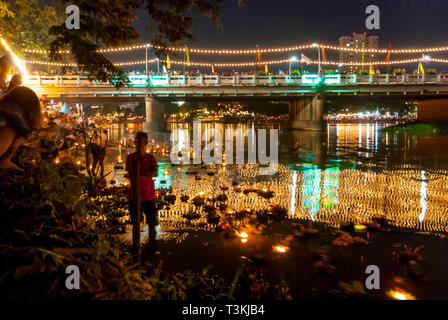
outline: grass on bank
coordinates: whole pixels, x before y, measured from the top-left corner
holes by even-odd
[[[412,122],[414,123],[401,124],[393,126],[387,127],[380,130],[383,132],[402,132],[418,134],[425,134],[444,133],[448,133],[448,124],[444,123],[422,123]]]

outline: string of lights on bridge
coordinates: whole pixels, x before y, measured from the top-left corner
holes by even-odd
[[[257,54],[258,53],[269,53],[288,52],[316,48],[321,48],[329,50],[342,51],[360,53],[382,53],[386,54],[390,52],[394,54],[426,53],[437,52],[443,52],[448,51],[448,46],[442,47],[418,48],[392,49],[357,48],[314,43],[312,44],[300,45],[296,46],[272,48],[246,49],[204,49],[188,48],[189,53],[207,54],[228,55]],[[124,47],[99,49],[97,52],[102,53],[106,53],[121,52],[139,50],[147,48],[151,48],[159,50],[162,49],[173,52],[185,52],[187,47],[165,47],[148,44],[143,44]],[[50,50],[29,49],[25,49],[25,53],[42,54],[49,54]],[[56,53],[63,54],[68,54],[72,52],[69,50],[61,50]]]
[[[351,62],[343,63],[336,61],[323,61],[311,60],[307,61],[303,60],[297,60],[297,62],[315,65],[321,64],[322,65],[330,65],[339,66],[343,64],[345,66],[385,66],[390,65],[419,63],[424,60],[421,58],[412,58],[414,59],[392,60],[388,62],[383,61],[361,62]],[[283,64],[291,62],[291,59],[284,59],[282,60],[275,60],[263,61],[261,64],[256,62],[228,63],[193,62],[190,62],[189,66],[209,67],[213,67],[217,68],[222,67],[252,67],[264,65],[272,65]],[[27,64],[44,65],[62,67],[75,67],[78,65],[74,63],[66,63],[50,62],[34,60],[21,60]],[[150,59],[148,60],[140,60],[114,63],[115,66],[119,67],[141,65],[156,63],[156,59]],[[431,58],[431,61],[437,63],[448,64],[448,59]],[[170,63],[176,65],[187,65],[187,62],[183,61],[170,60]],[[160,63],[166,63],[166,60],[160,59]]]

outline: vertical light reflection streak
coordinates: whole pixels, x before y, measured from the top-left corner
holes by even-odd
[[[295,214],[296,200],[297,179],[298,176],[297,171],[293,171],[292,177],[291,194],[290,210],[291,216],[294,216]]]
[[[360,123],[358,126],[358,139],[359,143],[358,148],[361,149],[362,143],[362,127]],[[361,156],[361,150],[359,150],[358,155],[359,156]]]
[[[321,169],[311,169],[304,171],[303,176],[302,193],[301,191],[302,199],[302,205],[307,211],[310,216],[312,221],[315,221],[315,215],[319,210],[320,205],[321,189]]]
[[[340,172],[339,168],[326,168],[324,175],[324,184],[323,189],[324,199],[323,204],[324,208],[328,209],[332,209],[338,202],[338,190],[339,184]]]
[[[421,179],[422,179],[420,191],[420,197],[421,213],[419,216],[419,221],[422,222],[424,220],[427,208],[427,199],[426,201],[427,195],[427,190],[426,175],[425,177],[426,172],[422,170],[421,175]]]

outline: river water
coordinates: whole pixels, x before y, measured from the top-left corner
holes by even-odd
[[[379,130],[386,125],[377,123],[346,124],[328,124],[324,132],[308,132],[283,129],[280,125],[269,125],[266,129],[279,128],[278,172],[271,176],[260,175],[258,165],[249,164],[237,165],[215,165],[201,166],[197,165],[171,166],[169,155],[158,153],[159,175],[156,179],[156,188],[171,188],[176,195],[186,194],[192,198],[202,192],[208,196],[222,194],[221,187],[229,187],[230,209],[237,211],[245,208],[260,209],[267,206],[267,202],[255,195],[245,195],[240,192],[233,192],[232,182],[242,189],[249,187],[264,188],[274,191],[275,195],[270,201],[287,208],[289,219],[308,219],[335,226],[344,221],[359,223],[370,222],[373,217],[382,217],[388,220],[391,226],[418,231],[441,232],[448,231],[448,134],[423,135],[404,133],[389,133]],[[106,172],[112,171],[108,178],[118,184],[126,183],[123,169],[113,169],[118,160],[124,161],[131,148],[110,147],[108,154]],[[134,132],[142,129],[142,124],[115,124],[110,127],[110,141],[130,141]],[[168,211],[159,213],[161,221],[178,226],[184,222],[182,215],[193,209],[187,204],[179,202]],[[254,128],[249,124],[216,124],[220,130],[232,129],[238,132]],[[201,218],[194,222],[188,221],[188,226],[196,225],[204,229],[214,228]],[[170,130],[190,127],[186,124],[171,124]],[[202,132],[212,129],[215,124],[202,124]],[[187,174],[188,170],[200,175],[200,180],[193,174]]]

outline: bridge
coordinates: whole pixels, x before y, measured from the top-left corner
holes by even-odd
[[[157,123],[162,122],[163,107],[160,102],[165,101],[218,100],[236,101],[260,99],[267,100],[280,100],[289,102],[290,127],[295,129],[318,130],[322,128],[324,99],[331,99],[361,97],[375,97],[383,99],[414,99],[419,101],[418,116],[422,121],[448,121],[448,108],[443,107],[448,101],[448,74],[429,75],[423,74],[411,74],[401,75],[379,74],[362,76],[354,74],[330,74],[322,76],[316,74],[292,75],[274,75],[262,76],[242,74],[228,76],[214,75],[187,76],[181,75],[160,75],[130,74],[130,87],[116,88],[110,84],[99,83],[82,76],[30,76],[27,80],[27,85],[33,88],[37,93],[55,101],[78,102],[128,102],[145,101],[147,130],[157,129]]]

